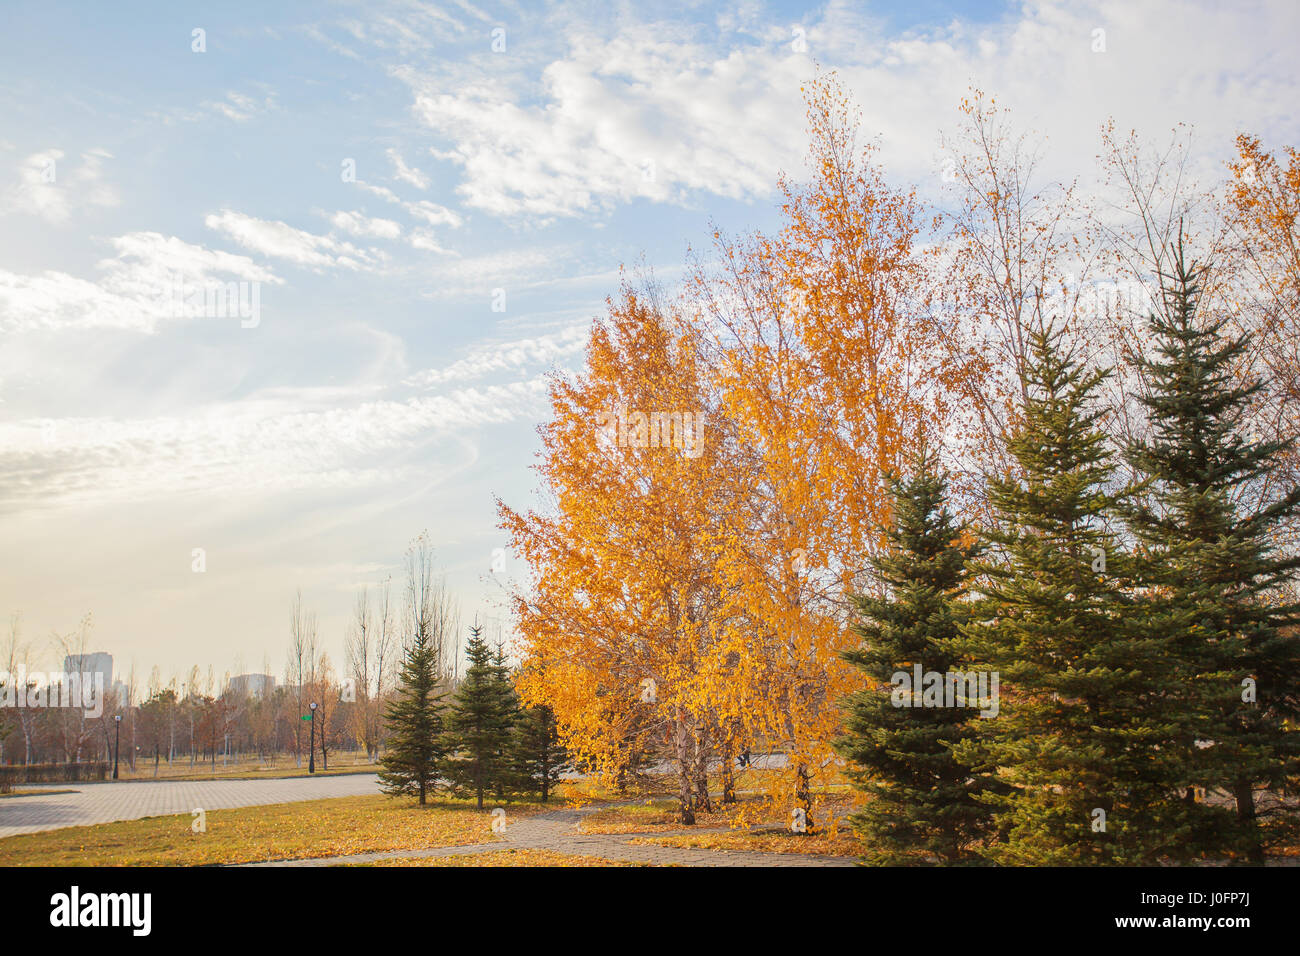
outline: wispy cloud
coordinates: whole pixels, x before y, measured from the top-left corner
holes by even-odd
[[[409,452],[425,444],[457,434],[538,415],[547,383],[537,378],[528,381],[459,390],[444,395],[364,402],[358,405],[305,412],[261,408],[257,401],[220,405],[187,416],[144,419],[78,418],[27,420],[0,425],[0,509],[11,510],[38,500],[48,505],[60,502],[101,503],[160,494],[246,494],[290,489],[355,487],[408,479],[421,467],[411,463]]]
[[[401,225],[393,220],[368,217],[359,212],[338,211],[330,217],[330,222],[335,228],[355,236],[391,239],[400,237],[402,230]]]
[[[472,381],[495,373],[535,368],[568,359],[582,352],[586,345],[590,327],[589,323],[579,323],[554,334],[506,342],[486,343],[475,347],[463,358],[444,368],[426,370],[409,377],[404,384],[418,387],[430,387],[455,382]]]
[[[388,148],[387,154],[394,167],[394,177],[399,180],[410,184],[421,190],[428,189],[430,182],[429,177],[418,169],[408,166],[396,148]]]
[[[0,212],[20,212],[29,213],[56,224],[65,222],[75,212],[98,207],[114,207],[120,202],[117,191],[103,180],[103,162],[113,156],[105,150],[96,148],[82,152],[79,163],[65,162],[62,149],[52,148],[28,155],[18,167],[18,183],[4,192]]]
[[[251,96],[234,91],[229,91],[224,100],[204,102],[204,107],[236,122],[245,122],[257,115],[273,109],[275,105],[274,95],[268,95],[259,100]]]
[[[206,216],[204,222],[207,227],[223,234],[245,248],[271,258],[282,259],[310,269],[346,268],[356,270],[377,267],[386,257],[383,252],[375,249],[362,249],[328,235],[316,235],[279,221],[266,220],[227,209],[220,212]]]
[[[135,332],[153,332],[161,322],[186,318],[186,312],[176,310],[168,294],[179,286],[202,287],[231,280],[279,284],[283,282],[274,273],[245,256],[210,249],[154,232],[133,232],[110,240],[117,255],[98,261],[94,278],[86,278],[51,269],[31,276],[0,269],[0,328],[10,332],[41,329],[67,330],[101,328],[113,328]]]

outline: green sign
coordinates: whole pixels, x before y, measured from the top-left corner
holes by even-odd
[[[312,715],[308,714],[307,715],[303,715],[299,718],[304,721],[308,721],[312,719]]]

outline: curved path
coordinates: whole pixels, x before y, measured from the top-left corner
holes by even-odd
[[[583,815],[617,804],[603,804],[581,809],[558,809],[508,822],[503,840],[490,843],[433,848],[422,850],[397,850],[336,857],[265,862],[254,866],[328,866],[344,864],[381,862],[385,860],[434,858],[486,853],[515,848],[544,850],[573,855],[592,856],[609,860],[660,865],[770,867],[849,867],[855,865],[853,859],[823,855],[771,853],[766,852],[689,848],[629,843],[634,838],[725,832],[725,828],[686,828],[676,831],[658,831],[650,833],[589,834],[579,832],[578,825]]]

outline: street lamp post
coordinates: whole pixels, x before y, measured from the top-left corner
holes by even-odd
[[[314,773],[314,717],[317,707],[317,702],[311,702],[310,706],[311,714],[310,723],[311,721],[311,741],[309,761],[309,773]]]
[[[115,737],[114,756],[113,779],[117,780],[119,775],[118,768],[118,758],[120,750],[120,731],[121,715],[114,715],[115,725]]]

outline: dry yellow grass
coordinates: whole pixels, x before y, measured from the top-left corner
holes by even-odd
[[[647,798],[644,803],[612,807],[594,811],[584,817],[580,824],[580,831],[589,834],[613,834],[682,830],[676,810],[677,804],[675,799],[661,798],[657,799]]]
[[[634,838],[628,842],[633,844],[704,849],[823,855],[854,857],[861,854],[860,844],[844,826],[833,835],[829,833],[798,834],[787,831],[762,830],[758,831],[733,830],[719,833],[681,834]]]
[[[376,795],[209,811],[206,815],[207,833],[193,834],[189,814],[64,829],[0,839],[0,863],[11,866],[50,866],[54,865],[127,866],[225,864],[281,859],[330,857],[357,853],[494,842],[501,839],[492,833],[490,812],[476,810],[467,802],[443,800],[420,809],[411,799],[394,800]],[[511,805],[510,817],[526,816],[542,808],[536,805]]]
[[[253,755],[234,758],[225,763],[219,758],[214,764],[207,760],[197,760],[192,767],[187,758],[176,760],[169,766],[165,759],[160,761],[156,769],[152,759],[139,758],[134,771],[124,761],[119,767],[119,781],[243,779],[275,779],[308,776],[309,761],[304,757],[300,766],[292,755],[280,754],[262,760]],[[340,752],[330,757],[328,770],[318,756],[314,776],[378,772],[380,766],[368,761],[363,753]]]
[[[504,850],[450,857],[430,858],[404,858],[357,865],[372,866],[427,867],[610,867],[647,866],[651,864],[607,860],[596,856],[567,854],[549,850],[512,848]]]
[[[697,812],[695,825],[690,827],[680,824],[676,797],[648,798],[642,803],[611,807],[590,813],[581,823],[581,832],[596,834],[652,833],[679,834],[684,837],[691,836],[697,831],[725,827],[734,829],[736,835],[752,840],[751,829],[776,830],[777,844],[784,833],[799,841],[820,846],[833,821],[838,821],[840,834],[852,845],[845,815],[851,810],[852,798],[846,790],[820,794],[816,812],[822,834],[805,835],[789,833],[790,817],[757,794],[743,794],[736,804],[723,805],[715,798],[713,813]],[[778,852],[801,852],[798,847]],[[753,845],[746,847],[757,850],[763,847]]]

